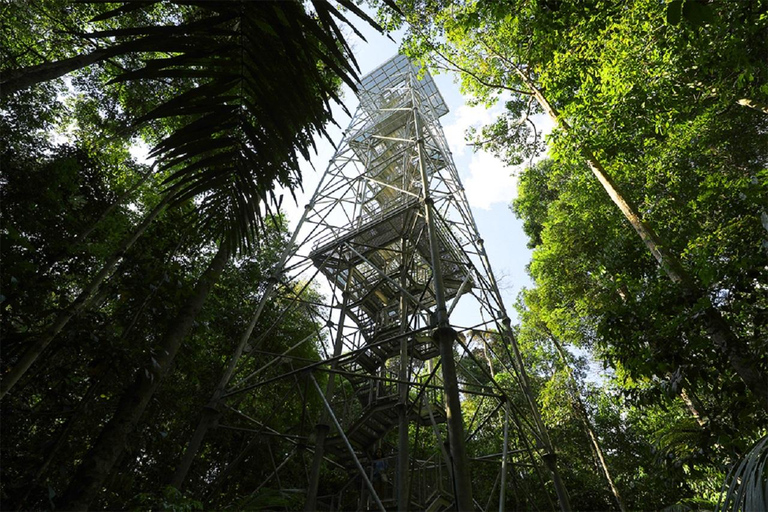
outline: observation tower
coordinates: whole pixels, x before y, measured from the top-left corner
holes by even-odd
[[[249,392],[285,380],[296,383],[294,399],[303,400],[305,413],[313,402],[320,417],[303,418],[292,434],[278,432],[261,423],[253,430],[284,440],[284,446],[273,451],[290,455],[275,456],[275,480],[290,456],[304,459],[307,482],[305,510],[504,510],[510,466],[543,460],[552,472],[561,501],[567,498],[558,477],[552,447],[533,400],[508,316],[439,121],[449,111],[432,78],[399,54],[362,78],[357,94],[360,104],[264,291],[249,330],[243,337],[208,408],[219,412],[221,424],[238,411],[232,404]],[[293,310],[304,308],[317,322],[317,332],[272,359],[258,371],[244,376],[237,368],[246,353],[259,347],[270,332],[251,333],[264,308],[278,302]],[[292,360],[292,350],[303,343],[319,343],[325,351],[320,362]],[[467,457],[467,443],[478,443],[480,437],[493,439],[491,453]],[[473,320],[457,325],[451,321],[457,311]],[[265,371],[280,365],[287,369],[278,374]],[[502,372],[509,376],[502,385],[497,377]],[[304,291],[314,289],[311,300]],[[383,464],[376,451],[384,452]]]

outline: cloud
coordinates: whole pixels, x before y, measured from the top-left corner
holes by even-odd
[[[517,182],[511,175],[515,168],[507,166],[491,154],[483,151],[476,151],[465,142],[464,135],[467,129],[472,126],[478,127],[493,122],[501,111],[500,107],[487,109],[482,105],[472,107],[465,104],[458,107],[450,123],[444,125],[444,131],[448,145],[452,152],[455,163],[462,177],[470,207],[488,210],[495,204],[500,202],[506,204],[516,196]]]
[[[458,107],[451,123],[443,125],[446,140],[454,156],[458,157],[463,156],[468,146],[464,139],[464,135],[467,129],[472,126],[478,127],[492,122],[498,114],[497,109],[486,109],[483,105],[471,107],[465,104]]]
[[[467,167],[469,174],[468,178],[463,180],[470,207],[488,210],[495,204],[499,202],[507,204],[517,196],[517,173],[513,176],[513,172],[517,171],[517,166],[512,167],[508,166],[492,155],[486,152],[477,152],[472,157]]]
[[[448,145],[452,152],[455,163],[465,187],[467,197],[471,207],[489,210],[497,203],[507,204],[517,196],[517,174],[531,162],[526,162],[519,166],[507,166],[491,154],[484,151],[476,151],[465,142],[464,135],[467,129],[472,126],[478,127],[493,122],[502,110],[500,104],[488,110],[482,105],[471,107],[465,104],[457,108],[453,117],[443,128]],[[538,114],[531,118],[538,130],[541,137],[547,136],[555,125],[546,115]],[[533,160],[539,161],[545,155],[541,155]]]

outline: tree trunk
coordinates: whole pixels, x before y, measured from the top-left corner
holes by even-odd
[[[589,437],[595,454],[614,497],[621,511],[626,512],[626,507],[618,489],[615,484],[608,468],[600,443],[586,409],[580,395],[564,349],[556,337],[549,333],[549,336],[556,348],[562,360],[569,377],[572,398],[575,410],[582,421],[583,426]]]
[[[38,486],[41,478],[53,461],[56,455],[69,438],[69,432],[74,424],[78,421],[80,415],[85,406],[90,402],[104,377],[106,370],[102,370],[99,375],[91,384],[72,412],[71,416],[67,420],[58,432],[53,446],[47,449],[45,458],[43,462],[37,469],[23,496],[18,502],[18,510],[28,510],[27,501],[30,495]]]
[[[110,215],[117,207],[121,205],[133,195],[149,177],[153,174],[156,164],[152,164],[150,168],[145,174],[141,175],[138,181],[121,195],[116,201],[111,204],[101,213],[97,219],[93,222],[84,230],[78,234],[72,244],[72,246],[76,246],[84,241],[106,217]]]
[[[764,410],[768,411],[768,376],[761,374],[756,364],[757,358],[752,357],[746,344],[733,333],[730,327],[712,303],[705,291],[700,289],[687,273],[678,258],[671,253],[651,228],[643,221],[636,208],[624,195],[591,151],[582,146],[581,151],[589,167],[610,197],[626,218],[670,279],[681,286],[683,297],[689,305],[703,305],[702,324],[710,338],[718,349],[727,357],[731,367],[755,396]],[[514,66],[515,71],[553,122],[563,128],[567,133],[571,133],[572,129],[520,67]]]
[[[60,508],[64,510],[87,510],[91,502],[101,491],[103,483],[117,460],[124,451],[128,437],[135,429],[150,400],[167,374],[183,341],[191,331],[195,319],[229,259],[229,251],[222,245],[198,282],[192,295],[180,310],[164,337],[161,347],[153,361],[138,372],[134,383],[123,393],[114,416],[104,428],[93,446],[80,465],[65,494]]]
[[[218,400],[213,400],[203,407],[202,415],[194,432],[187,445],[181,461],[175,470],[169,485],[181,490],[194,460],[209,429],[215,425],[220,415]]]
[[[260,445],[263,441],[263,436],[258,435],[254,435],[247,444],[226,467],[219,472],[213,482],[209,484],[205,494],[202,499],[205,503],[207,507],[215,508],[216,505],[215,500],[216,495],[225,481],[237,468],[243,460],[252,453],[254,449]]]
[[[149,36],[118,43],[113,43],[110,47],[97,49],[87,54],[77,56],[55,61],[4,72],[0,80],[0,99],[43,82],[49,81],[63,76],[72,72],[119,55],[123,53],[133,53],[149,51],[153,51],[159,36]]]
[[[578,396],[574,396],[575,404],[579,415],[582,419],[583,425],[589,437],[601,468],[608,483],[621,512],[626,512],[626,508],[619,491],[614,482],[607,465],[598,439],[591,422],[588,417],[583,404]]]
[[[0,84],[0,99],[19,91],[26,89],[36,84],[58,78],[76,70],[81,69],[111,57],[117,53],[117,48],[108,48],[106,49],[99,49],[87,54],[52,62],[45,63],[16,70],[6,72]]]
[[[689,396],[685,388],[681,388],[680,395],[687,408],[697,423],[702,429],[707,428],[707,421],[703,418],[701,414]]]
[[[1,400],[26,372],[70,320],[89,305],[93,297],[105,279],[111,274],[126,252],[144,232],[150,224],[166,206],[172,197],[167,196],[149,213],[133,233],[124,240],[118,248],[106,262],[98,273],[69,306],[59,313],[54,322],[27,350],[16,364],[0,382],[0,398]]]
[[[271,279],[249,323],[233,353],[223,374],[208,403],[203,407],[202,416],[194,433],[188,444],[183,456],[172,477],[170,484],[180,490],[181,490],[192,463],[208,430],[214,425],[219,415],[219,402],[226,387],[229,383],[235,371],[237,365],[259,319],[263,310],[269,299],[277,279]]]

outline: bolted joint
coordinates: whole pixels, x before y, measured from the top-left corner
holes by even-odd
[[[458,337],[457,331],[450,327],[438,327],[434,332],[432,337],[435,342],[448,341],[453,344]]]
[[[430,206],[430,207],[434,205],[434,199],[431,197],[425,197],[423,201],[426,205]]]
[[[556,461],[557,457],[556,454],[552,453],[553,452],[544,453],[541,457],[548,469],[551,471],[555,468],[556,468]]]

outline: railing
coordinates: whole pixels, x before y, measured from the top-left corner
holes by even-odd
[[[443,463],[441,453],[438,451],[425,460],[418,461],[412,472],[411,491],[411,495],[412,501],[416,501],[423,509],[427,509],[432,502],[441,494],[446,492],[450,487],[450,481],[447,469]]]
[[[438,408],[442,409],[444,406],[443,392],[441,388],[442,384],[442,380],[437,375],[428,382],[430,387],[426,387],[421,394],[423,398],[422,399],[429,403],[434,408]],[[420,393],[421,386],[425,384],[430,377],[427,375],[421,375],[416,377],[417,385],[411,391],[410,399],[413,403]],[[419,404],[414,403],[414,407],[417,411],[419,408]],[[422,413],[424,413],[425,406],[421,406]]]
[[[400,211],[405,211],[417,205],[419,200],[416,198],[406,198],[398,197],[398,198],[383,204],[376,203],[376,207],[355,220],[356,229],[333,228],[333,230],[326,234],[321,236],[312,246],[312,253],[316,252],[320,248],[327,245],[332,245],[330,240],[339,239],[350,238],[357,232],[363,232],[366,226],[382,222],[387,216],[396,214]]]

